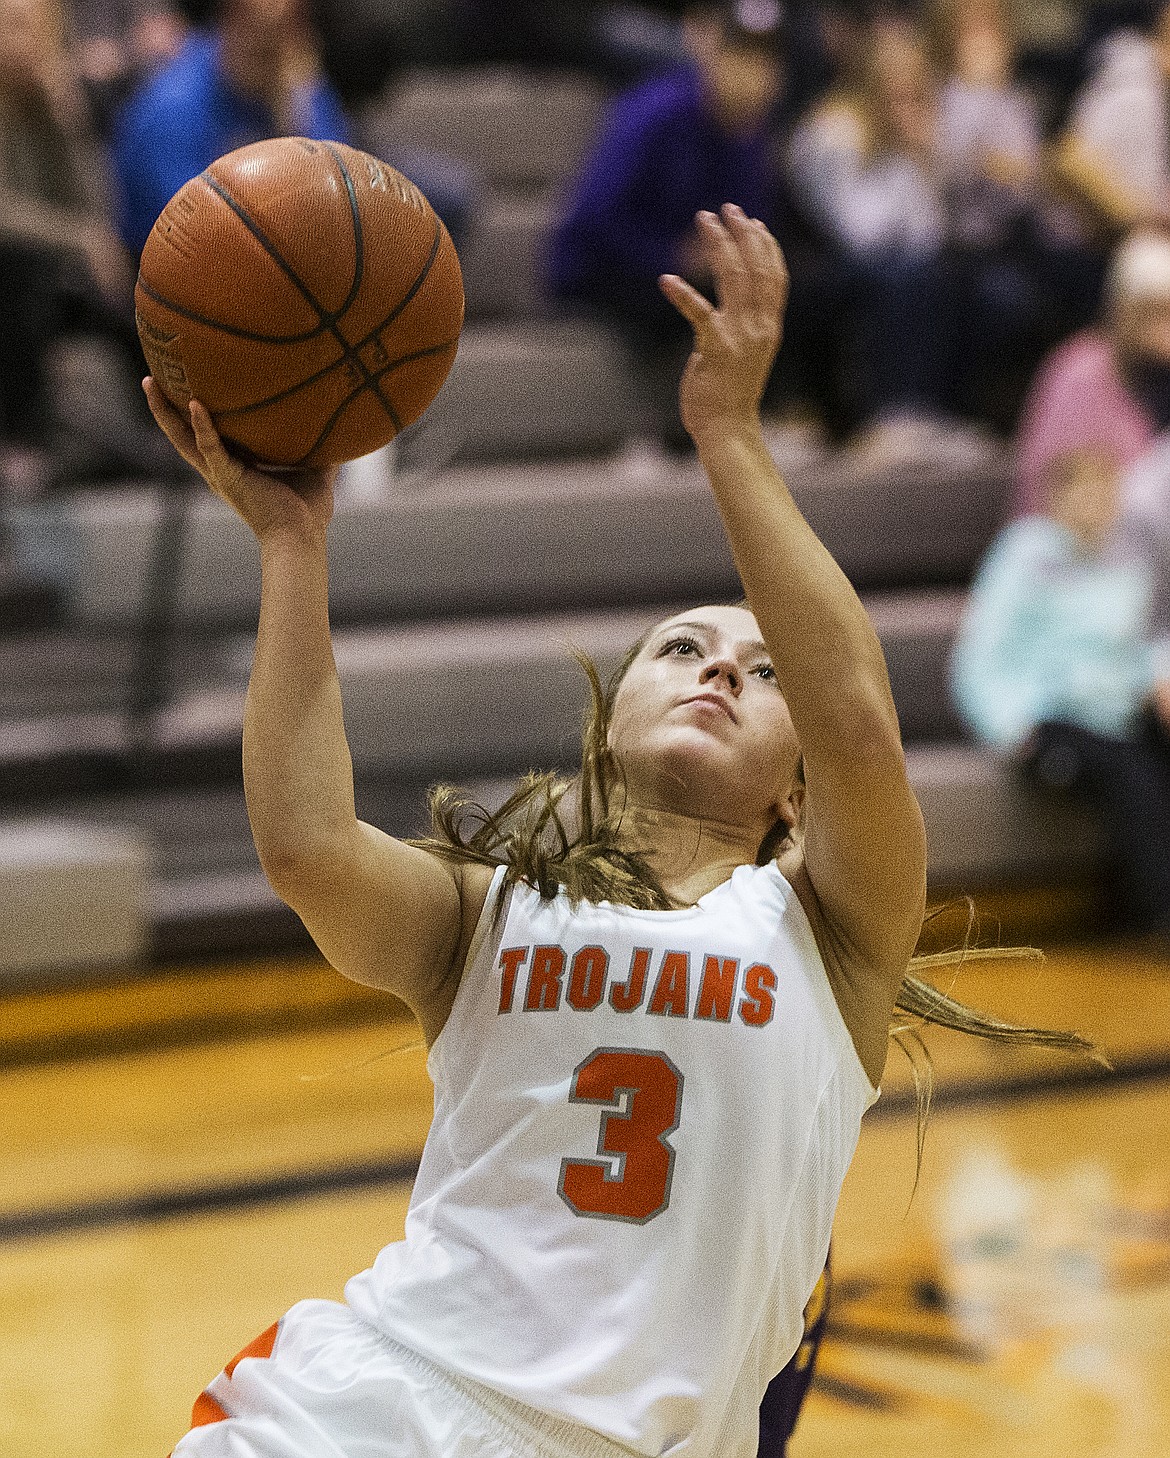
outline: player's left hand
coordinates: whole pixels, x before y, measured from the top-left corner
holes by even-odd
[[[680,411],[684,425],[698,445],[704,437],[757,424],[759,405],[780,343],[789,287],[788,271],[780,247],[765,225],[729,203],[719,215],[703,211],[696,217],[704,252],[714,283],[718,305],[714,305],[678,274],[665,274],[658,280],[663,293],[694,328],[695,342],[680,385]]]

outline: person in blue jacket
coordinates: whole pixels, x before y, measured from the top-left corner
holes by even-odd
[[[1081,791],[1100,808],[1111,854],[1116,929],[1164,936],[1170,932],[1170,644],[1151,636],[1149,623],[1155,583],[1144,552],[1117,532],[1121,487],[1113,464],[1091,450],[1069,452],[1054,464],[1047,482],[1046,511],[1016,519],[997,538],[977,575],[952,658],[952,680],[957,706],[976,739],[1006,755],[1043,786]]]
[[[350,126],[335,91],[318,71],[312,33],[301,0],[217,0],[208,29],[194,29],[175,58],[148,78],[124,105],[116,119],[111,145],[118,195],[118,227],[123,243],[137,257],[155,220],[174,192],[218,157],[238,147],[279,135],[302,135],[321,140],[350,141]]]

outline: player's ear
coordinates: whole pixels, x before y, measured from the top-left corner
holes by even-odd
[[[802,756],[797,762],[792,781],[786,794],[779,799],[773,808],[778,819],[783,821],[792,831],[801,828],[803,824],[806,790],[803,761]]]

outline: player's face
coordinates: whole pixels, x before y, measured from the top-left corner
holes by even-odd
[[[770,827],[782,812],[795,780],[800,751],[795,731],[754,616],[744,608],[713,606],[683,612],[655,627],[627,670],[614,702],[610,739],[632,799],[719,820]]]

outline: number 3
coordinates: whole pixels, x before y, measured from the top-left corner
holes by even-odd
[[[664,1053],[621,1048],[598,1048],[574,1069],[569,1101],[606,1105],[610,1111],[602,1114],[597,1149],[609,1159],[562,1159],[558,1189],[561,1197],[577,1215],[643,1224],[661,1214],[669,1204],[675,1151],[666,1138],[679,1127],[684,1076]]]

